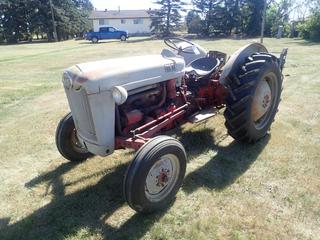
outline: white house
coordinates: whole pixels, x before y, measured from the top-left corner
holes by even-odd
[[[98,32],[100,27],[105,27],[107,26],[114,27],[120,30],[124,30],[128,31],[132,35],[137,35],[150,34],[151,32],[150,25],[151,27],[151,10],[111,10],[107,10],[101,11],[96,10],[91,13],[89,19],[93,20],[93,30]]]

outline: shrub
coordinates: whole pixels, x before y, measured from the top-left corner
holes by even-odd
[[[320,41],[320,12],[315,12],[317,13],[313,13],[308,20],[303,23],[300,23],[297,27],[300,36],[305,39],[313,41]]]

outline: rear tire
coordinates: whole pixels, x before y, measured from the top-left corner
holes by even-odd
[[[74,162],[78,162],[83,161],[92,156],[94,156],[93,155],[80,145],[77,137],[74,122],[71,113],[68,113],[59,123],[56,132],[56,145],[61,155],[68,160]]]
[[[282,75],[276,57],[267,53],[257,53],[248,57],[245,63],[241,66],[236,74],[229,78],[228,84],[229,94],[226,100],[226,108],[224,115],[226,120],[225,124],[228,130],[228,132],[234,139],[245,142],[254,142],[260,139],[266,135],[274,119],[278,109],[282,86]]]
[[[92,39],[92,43],[98,43],[99,39],[97,37],[93,37]]]
[[[136,154],[133,160],[127,170],[124,181],[124,195],[130,207],[139,212],[147,213],[156,211],[167,207],[173,199],[182,184],[186,169],[186,153],[181,143],[176,139],[166,136],[159,136],[152,139],[142,146]]]

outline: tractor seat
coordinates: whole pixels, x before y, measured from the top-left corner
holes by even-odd
[[[186,73],[191,73],[193,72],[200,77],[204,77],[214,72],[216,68],[220,65],[220,60],[216,58],[209,56],[205,56],[207,57],[200,58],[193,61],[185,68]]]

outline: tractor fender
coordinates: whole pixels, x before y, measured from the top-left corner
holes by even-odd
[[[264,52],[266,53],[268,52],[265,46],[259,43],[252,43],[246,45],[235,52],[229,59],[223,68],[222,71],[221,75],[219,80],[222,85],[227,85],[227,79],[228,77],[233,75],[237,71],[239,66],[240,66],[244,63],[245,59],[254,53],[260,52]]]

